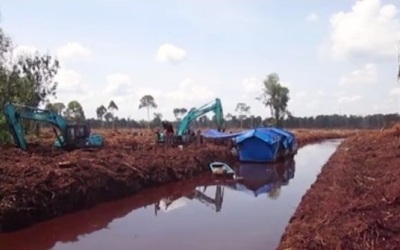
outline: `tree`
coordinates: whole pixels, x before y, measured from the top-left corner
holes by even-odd
[[[180,108],[179,111],[179,113],[181,117],[185,115],[187,113],[187,109],[185,108]]]
[[[280,127],[282,126],[285,116],[291,113],[287,110],[287,106],[289,99],[289,88],[285,87],[280,84],[280,80],[278,74],[274,73],[270,73],[264,81],[264,86],[262,95],[256,99],[261,101],[265,106],[270,108],[271,116],[274,118],[275,126]]]
[[[57,102],[52,104],[55,111],[55,113],[56,111],[58,115],[62,115],[63,111],[65,108],[65,107],[64,103],[60,102]]]
[[[36,107],[42,103],[47,101],[50,96],[56,97],[56,92],[57,84],[54,80],[59,68],[59,64],[58,60],[54,59],[49,55],[41,55],[37,52],[32,56],[20,56],[18,59],[17,65],[14,66],[14,70],[22,77],[26,77],[33,85],[33,90],[34,94],[31,99],[29,103],[30,106],[34,106]]]
[[[104,124],[104,119],[103,121],[104,116],[107,112],[106,106],[105,108],[104,105],[99,105],[101,106],[96,109],[97,120],[98,118],[101,122],[101,125],[103,128]]]
[[[181,118],[183,118],[181,117],[187,113],[187,109],[185,108],[174,108],[173,111],[174,115],[178,122]]]
[[[114,111],[119,109],[118,108],[118,107],[113,100],[111,100],[108,106],[108,110],[111,110],[112,118],[113,116],[113,128],[115,131],[115,120]]]
[[[139,109],[144,108],[148,109],[147,110],[148,125],[150,128],[150,115],[149,115],[151,107],[152,108],[157,108],[157,104],[156,104],[154,99],[153,96],[149,95],[144,95],[140,100]]]
[[[0,27],[0,105],[3,105],[7,101],[15,102],[35,107],[38,107],[40,104],[48,102],[50,96],[56,96],[56,91],[57,83],[53,80],[59,69],[59,63],[49,55],[40,55],[37,51],[34,55],[24,54],[14,55],[15,53],[14,46],[10,38],[9,38]],[[39,123],[36,123],[36,132],[39,133]],[[0,122],[5,120],[0,118]]]
[[[240,124],[240,128],[242,128],[243,123],[243,119],[246,118],[246,114],[248,114],[250,109],[250,106],[249,106],[244,103],[238,103],[236,107],[235,111],[239,113]]]
[[[104,118],[107,122],[111,122],[109,121],[113,120],[113,116],[112,113],[108,112],[104,115]]]
[[[174,108],[173,111],[173,113],[177,121],[179,118],[178,118],[180,111],[180,109],[178,108]]]
[[[154,115],[153,123],[159,125],[161,125],[162,119],[163,117],[162,113],[156,113],[152,114]]]
[[[57,111],[54,107],[52,103],[47,103],[45,107],[45,109],[55,113],[57,113]]]
[[[398,70],[397,79],[400,84],[400,40],[398,43]]]
[[[78,101],[74,100],[70,102],[69,102],[67,106],[67,108],[64,115],[69,120],[76,122],[84,121],[85,119],[85,117],[83,109],[81,105]]]

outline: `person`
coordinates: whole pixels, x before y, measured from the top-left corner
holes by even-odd
[[[165,134],[166,145],[167,144],[172,144],[172,142],[174,131],[173,127],[171,123],[167,121],[163,121],[162,124]]]
[[[156,142],[158,143],[162,142],[161,137],[161,133],[159,128],[157,128],[155,132],[156,134]]]

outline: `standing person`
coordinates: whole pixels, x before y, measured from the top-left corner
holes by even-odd
[[[166,135],[165,140],[166,144],[172,144],[173,137],[174,133],[174,131],[173,127],[171,123],[167,121],[163,121],[162,123],[163,129],[164,127],[165,137]]]

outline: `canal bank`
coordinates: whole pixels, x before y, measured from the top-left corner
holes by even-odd
[[[314,181],[322,166],[336,149],[341,141],[333,140],[302,147],[292,162],[270,165],[239,164],[234,170],[245,179],[239,182],[218,180],[208,173],[191,179],[144,190],[128,198],[99,205],[95,207],[40,223],[19,231],[0,235],[0,245],[8,249],[19,249],[24,245],[28,245],[35,249],[52,249],[56,250],[71,249],[193,249],[274,249],[278,244],[285,227],[305,192]]]
[[[1,149],[0,184],[0,232],[7,232],[20,229],[31,225],[37,222],[49,219],[72,212],[91,207],[102,202],[114,200],[136,193],[144,189],[172,182],[186,179],[208,171],[208,163],[215,161],[223,161],[229,163],[235,163],[234,159],[226,147],[207,144],[185,148],[181,151],[175,148],[156,148],[134,151],[128,147],[121,148],[120,144],[125,145],[121,137],[116,140],[112,140],[101,150],[97,152],[88,152],[81,150],[70,152],[62,152],[39,145],[34,145],[29,152],[22,152],[18,149],[10,147]],[[329,131],[308,131],[296,133],[297,140],[300,147],[306,144],[328,138],[347,137],[355,132]]]
[[[302,200],[285,231],[278,249],[392,249],[397,249],[400,245],[400,216],[398,212],[400,208],[400,160],[400,125],[394,128],[383,132],[374,132],[362,134],[345,140],[323,168],[315,183],[311,187]]]

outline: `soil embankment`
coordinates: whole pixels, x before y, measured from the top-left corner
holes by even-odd
[[[233,163],[235,160],[226,147],[209,144],[192,145],[183,149],[159,147],[153,144],[153,138],[149,133],[141,136],[133,136],[131,132],[124,131],[120,132],[102,132],[106,140],[106,144],[103,149],[96,151],[77,150],[72,152],[66,152],[52,148],[53,136],[45,134],[45,138],[35,139],[26,153],[14,147],[1,147],[0,166],[0,231],[11,231],[23,228],[41,220],[48,219],[91,206],[104,201],[112,200],[135,193],[145,188],[188,178],[208,170],[208,163],[215,160]],[[296,133],[299,146],[320,140],[348,136],[354,132],[328,131],[304,131]]]
[[[400,179],[400,124],[389,131],[363,133],[345,140],[323,168],[315,183],[311,187],[302,200],[285,231],[278,249],[397,249],[400,245]]]

